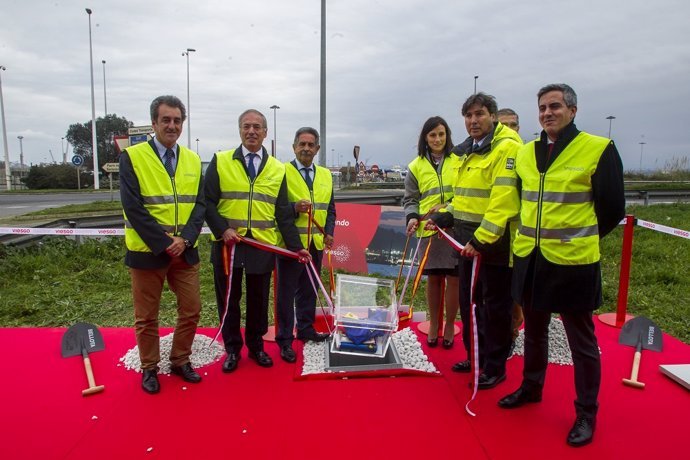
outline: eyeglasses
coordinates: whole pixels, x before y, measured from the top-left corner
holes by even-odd
[[[249,131],[252,129],[256,131],[258,131],[268,129],[259,124],[245,124],[241,125],[241,130],[244,131]]]

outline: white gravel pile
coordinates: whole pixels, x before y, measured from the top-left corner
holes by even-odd
[[[423,372],[438,373],[438,371],[422,350],[422,347],[417,338],[416,334],[408,327],[400,331],[393,333],[391,337],[404,368],[409,369],[418,370]],[[325,369],[326,363],[325,358],[327,342],[316,342],[310,341],[305,344],[303,351],[304,363],[302,371],[302,375],[306,375],[332,372]]]
[[[548,336],[549,334],[548,347],[548,362],[561,365],[573,365],[571,353],[562,321],[558,318],[552,318],[549,327]],[[520,329],[519,335],[516,339],[513,355],[517,355],[524,356],[524,329]]]
[[[190,361],[193,368],[197,369],[219,360],[225,351],[222,345],[212,341],[212,338],[201,334],[196,334],[192,346],[192,353],[190,357]],[[173,334],[172,333],[160,338],[160,352],[161,360],[159,363],[159,374],[170,374],[170,369],[171,365],[169,357],[172,347]],[[119,359],[126,369],[141,372],[140,365],[141,365],[138,347],[136,346]]]
[[[303,352],[303,362],[302,375],[306,375],[324,373],[326,364],[325,361],[325,355],[328,342],[322,342],[308,341],[304,343]]]

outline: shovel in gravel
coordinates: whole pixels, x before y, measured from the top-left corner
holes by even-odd
[[[83,390],[81,395],[86,396],[104,391],[104,385],[96,386],[89,355],[89,353],[104,350],[104,345],[103,338],[99,330],[92,324],[80,322],[71,326],[64,334],[62,340],[62,358],[82,355],[85,369],[89,385],[89,388]]]
[[[658,326],[649,319],[643,316],[639,316],[626,322],[622,328],[619,338],[619,343],[625,345],[632,346],[636,348],[633,361],[633,365],[630,379],[622,379],[623,384],[629,386],[640,389],[644,389],[645,384],[637,380],[640,364],[642,349],[662,352],[662,334]]]

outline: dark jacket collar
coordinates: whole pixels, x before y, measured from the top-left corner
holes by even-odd
[[[474,143],[474,139],[472,137],[468,137],[460,144],[453,148],[452,152],[459,156],[463,154],[468,154],[472,152],[472,147]],[[497,121],[494,125],[494,130],[487,135],[484,140],[482,145],[477,152],[474,152],[479,155],[483,155],[491,151],[491,144],[493,140],[498,125]]]

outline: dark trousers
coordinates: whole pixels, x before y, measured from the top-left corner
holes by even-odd
[[[471,304],[470,300],[472,276],[472,259],[461,257],[458,267],[460,295],[459,294],[460,306],[460,315],[462,323],[462,338],[463,344],[467,352],[468,359],[471,359],[471,343],[472,339],[471,320]],[[484,316],[485,311],[482,307],[482,291],[481,280],[478,280],[475,290],[475,295],[474,299],[477,306],[475,313],[476,317],[479,348],[479,364],[482,368],[485,361],[484,350],[484,325],[485,321]]]
[[[562,313],[561,317],[566,333],[573,360],[576,395],[575,407],[577,416],[595,417],[598,409],[597,399],[600,385],[601,373],[600,356],[591,312]],[[525,356],[522,388],[531,393],[541,394],[544,383],[548,360],[548,329],[551,318],[551,313],[524,307],[525,325]]]
[[[241,316],[240,301],[242,297],[242,278],[245,271],[241,268],[233,268],[232,273],[232,282],[228,300],[228,277],[225,273],[221,256],[213,261],[214,281],[216,297],[220,321],[222,322],[227,300],[228,311],[221,331],[225,348],[227,352],[239,353],[244,343],[241,333]],[[246,315],[245,340],[247,348],[255,352],[263,350],[263,335],[268,331],[268,306],[271,276],[271,272],[257,274],[246,274]]]
[[[479,277],[481,282],[483,306],[482,304],[484,326],[484,353],[479,352],[485,357],[483,369],[484,373],[489,376],[498,376],[504,374],[512,338],[512,314],[513,302],[511,294],[512,268],[505,266],[483,264],[480,269]]]
[[[279,346],[290,345],[294,338],[293,331],[295,324],[295,314],[297,318],[297,337],[311,337],[314,332],[313,324],[315,320],[316,294],[310,280],[307,266],[294,259],[285,257],[278,257],[277,270],[278,283],[277,304],[278,332],[276,336],[276,341]],[[312,243],[309,249],[315,268],[320,272],[322,261],[323,251],[317,250]]]

